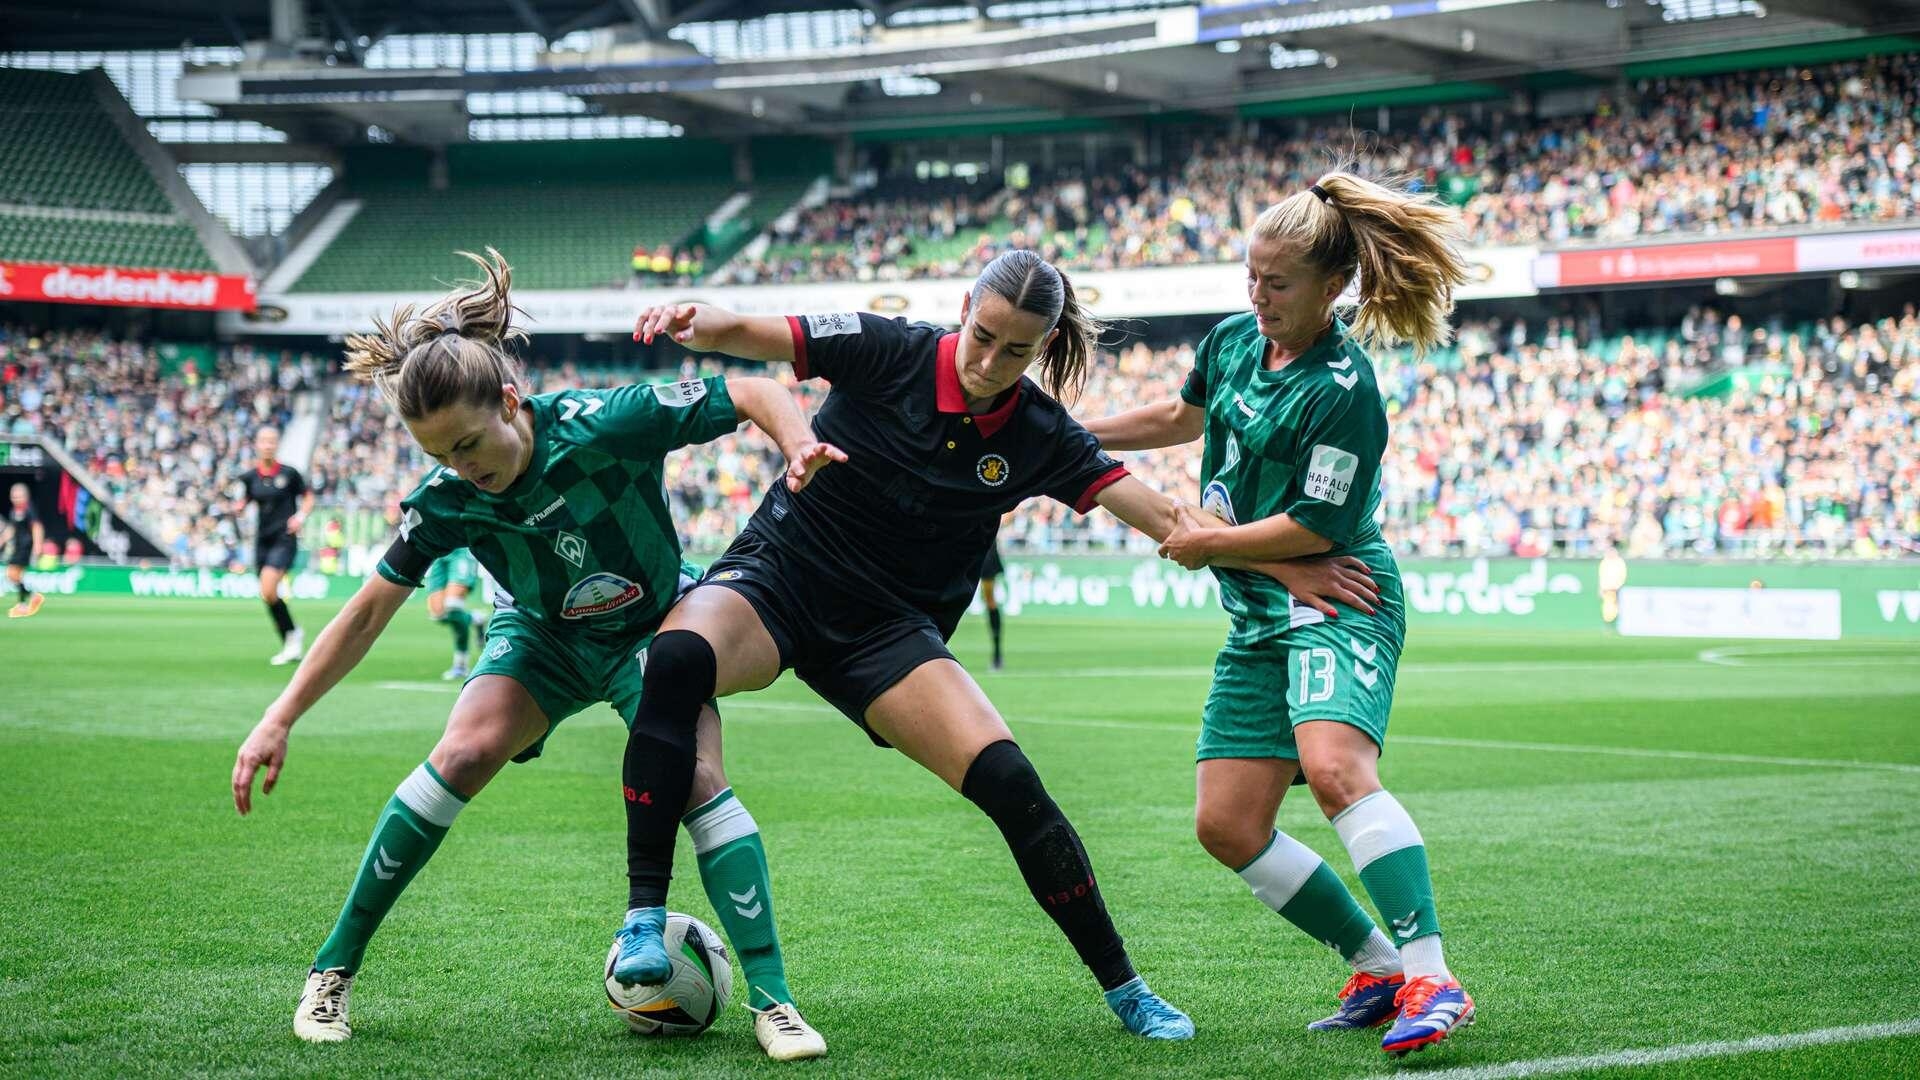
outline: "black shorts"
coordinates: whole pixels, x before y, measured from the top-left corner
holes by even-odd
[[[997,543],[989,549],[983,560],[980,576],[982,580],[996,579],[1004,575],[1004,567]]]
[[[738,593],[752,605],[779,650],[782,670],[791,668],[806,685],[862,728],[878,747],[890,745],[867,726],[864,715],[871,703],[918,667],[933,660],[954,658],[934,620],[923,612],[892,602],[859,597],[824,582],[795,556],[750,531],[740,534],[722,557],[710,566],[701,584],[722,586]]]
[[[257,571],[270,567],[286,572],[291,568],[298,552],[297,538],[292,534],[283,533],[275,537],[262,538],[256,542],[254,563]]]
[[[9,548],[6,563],[7,567],[19,567],[25,569],[30,566],[32,557],[31,542],[30,540],[23,544],[15,544]]]

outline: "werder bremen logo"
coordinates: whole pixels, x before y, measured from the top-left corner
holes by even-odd
[[[1327,444],[1313,446],[1304,485],[1305,494],[1309,497],[1335,505],[1344,505],[1351,491],[1359,462],[1358,456]]]
[[[583,538],[569,532],[561,531],[556,536],[554,547],[557,553],[578,568],[583,567],[587,546]]]

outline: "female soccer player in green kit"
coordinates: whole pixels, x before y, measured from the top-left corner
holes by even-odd
[[[348,338],[348,370],[381,388],[423,450],[438,463],[403,504],[398,537],[368,581],[321,634],[310,654],[239,750],[231,782],[237,810],[250,811],[254,774],[265,768],[264,793],[271,793],[284,763],[290,726],[356,665],[438,558],[467,547],[499,586],[484,648],[433,752],[400,786],[381,814],[336,925],[313,962],[294,1020],[296,1035],[313,1042],[348,1039],[348,998],[368,941],[407,884],[433,854],[459,812],[508,763],[536,758],[555,724],[597,702],[611,702],[629,726],[642,730],[646,753],[628,755],[622,778],[630,830],[628,919],[619,936],[636,969],[629,983],[663,982],[669,962],[660,939],[675,832],[683,820],[693,840],[704,884],[746,972],[760,1045],[777,1060],[820,1056],[826,1045],[793,1006],[774,926],[765,854],[752,818],[732,794],[722,770],[718,714],[709,706],[684,730],[639,720],[641,698],[659,692],[646,673],[646,650],[659,623],[695,576],[685,570],[662,484],[663,458],[678,447],[718,438],[750,419],[776,442],[789,461],[786,487],[801,491],[819,468],[846,455],[816,440],[791,397],[773,380],[716,378],[525,396],[507,344],[526,336],[511,325],[510,268],[490,249],[482,281],[416,314],[404,307],[372,334]],[[750,908],[731,903],[725,894],[755,896]]]
[[[1381,786],[1377,771],[1405,629],[1403,594],[1395,561],[1376,524],[1380,467],[1388,437],[1385,411],[1365,344],[1408,342],[1421,351],[1448,339],[1453,289],[1465,280],[1458,213],[1338,170],[1261,214],[1252,229],[1247,259],[1250,311],[1219,324],[1204,338],[1181,396],[1087,424],[1109,450],[1148,449],[1204,438],[1202,507],[1230,525],[1209,524],[1190,511],[1162,545],[1162,553],[1192,570],[1225,559],[1286,559],[1319,553],[1360,559],[1377,587],[1377,603],[1343,601],[1335,617],[1295,600],[1272,579],[1215,566],[1231,630],[1216,665],[1198,744],[1196,829],[1206,851],[1241,875],[1258,898],[1313,937],[1336,948],[1355,968],[1334,1015],[1308,1026],[1315,1030],[1370,1027],[1397,1020],[1381,1045],[1395,1055],[1437,1043],[1473,1017],[1473,1004],[1446,967],[1424,843],[1408,812]],[[1307,847],[1273,827],[1284,792],[1302,777],[1356,864],[1363,884],[1393,931],[1383,936],[1330,867]],[[1336,300],[1358,275],[1359,305],[1350,325],[1335,317]]]

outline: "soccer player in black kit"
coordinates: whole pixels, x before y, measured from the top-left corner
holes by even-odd
[[[1156,1040],[1191,1038],[1193,1021],[1150,990],[1135,972],[1101,898],[1087,851],[993,706],[945,645],[971,600],[1002,515],[1027,497],[1046,494],[1085,513],[1098,503],[1157,540],[1173,528],[1174,503],[1133,478],[1025,372],[1037,362],[1050,390],[1074,392],[1083,380],[1101,326],[1081,310],[1065,277],[1033,253],[1015,250],[992,261],[961,305],[961,332],[863,314],[748,318],[702,304],[659,306],[641,314],[635,336],[647,340],[664,333],[688,349],[768,362],[791,362],[800,379],[823,378],[833,385],[814,420],[815,435],[846,450],[848,461],[797,494],[771,489],[747,527],[663,624],[650,650],[640,709],[688,723],[708,698],[766,686],[788,667],[883,746],[895,746],[981,808],[1001,831],[1035,900],[1063,931],[1129,1032]],[[1241,563],[1304,589],[1350,572],[1319,559],[1280,564]]]
[[[8,618],[24,618],[39,612],[43,600],[40,594],[29,590],[23,578],[34,554],[45,540],[44,527],[32,506],[29,489],[25,484],[15,483],[10,489],[10,503],[6,520],[7,544],[6,574],[8,582],[17,591],[18,601],[9,609]]]
[[[237,514],[244,511],[246,502],[256,503],[258,510],[254,560],[259,576],[260,595],[283,642],[281,650],[269,661],[276,667],[299,660],[303,650],[303,636],[279,592],[279,586],[298,554],[298,534],[312,508],[315,498],[299,470],[277,459],[280,435],[275,427],[263,427],[255,434],[256,465],[239,478],[240,494],[233,509]]]

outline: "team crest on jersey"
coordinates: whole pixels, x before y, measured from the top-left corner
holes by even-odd
[[[1201,508],[1225,521],[1230,525],[1238,525],[1237,519],[1230,495],[1226,486],[1222,481],[1214,480],[1207,485],[1203,492]]]
[[[512,650],[511,640],[502,636],[491,640],[486,650],[486,657],[490,660],[496,660]]]
[[[976,467],[976,474],[980,481],[989,487],[1000,488],[1007,480],[1010,473],[1010,466],[1006,459],[998,454],[989,453],[980,458]]]
[[[288,484],[288,478],[283,474],[275,477],[274,486],[278,489],[285,489]]]
[[[1241,460],[1241,452],[1237,436],[1230,430],[1227,434],[1220,471],[1225,472],[1233,470]]]
[[[597,617],[630,605],[644,597],[644,590],[637,584],[621,576],[605,572],[596,572],[575,583],[565,596],[560,613],[562,619],[575,620]]]
[[[554,548],[557,553],[577,567],[583,567],[587,546],[583,538],[565,531],[560,531],[555,538]]]
[[[1344,505],[1351,491],[1359,462],[1358,456],[1327,444],[1316,444],[1312,450],[1304,484],[1304,492],[1308,497],[1335,505]]]

